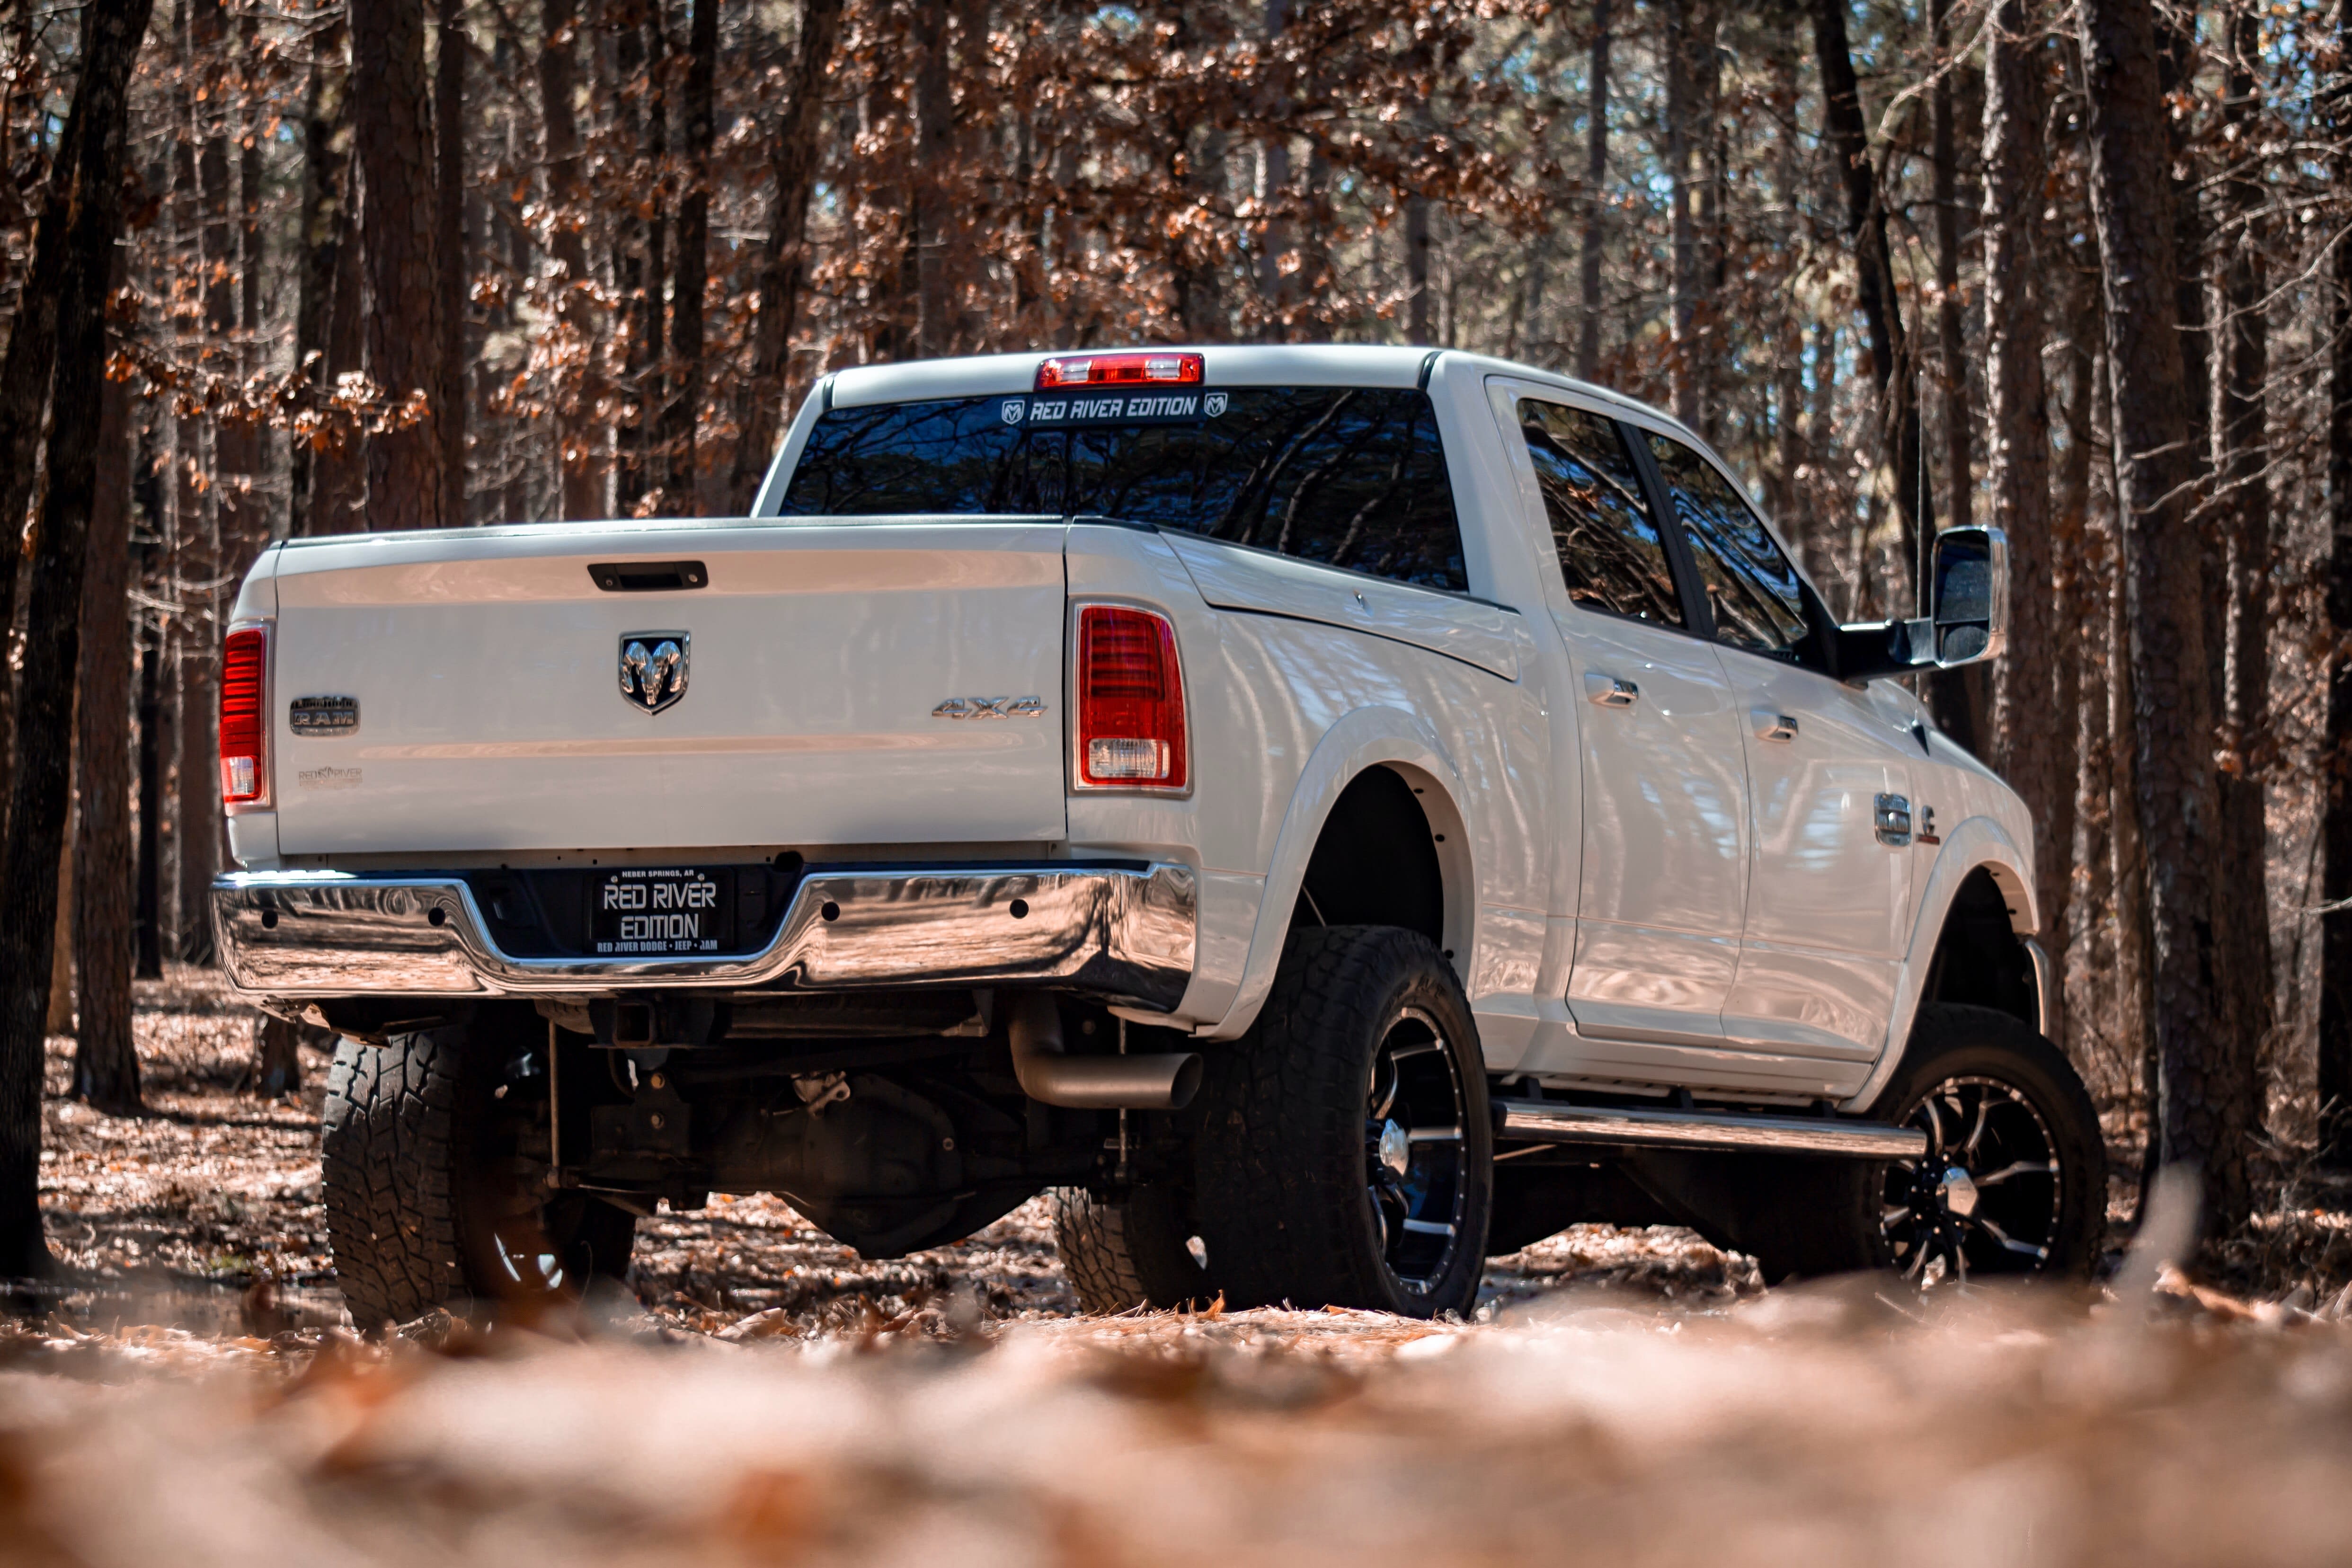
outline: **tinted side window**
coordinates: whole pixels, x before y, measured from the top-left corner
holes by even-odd
[[[1704,591],[1711,607],[1719,642],[1772,654],[1789,654],[1808,632],[1799,578],[1761,522],[1720,472],[1688,446],[1653,434],[1648,438],[1676,517],[1695,556]]]
[[[1523,399],[1517,413],[1542,493],[1570,599],[1579,604],[1658,623],[1681,627],[1685,622],[1663,539],[1645,500],[1638,473],[1614,422],[1585,411]]]

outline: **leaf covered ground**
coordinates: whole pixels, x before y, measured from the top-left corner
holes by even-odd
[[[152,1115],[121,1120],[52,1098],[44,1202],[69,1272],[66,1289],[0,1332],[0,1562],[52,1564],[898,1563],[1129,1564],[1235,1563],[2284,1563],[2341,1561],[2352,1541],[2352,1335],[2340,1294],[2305,1284],[2262,1302],[2139,1267],[2096,1294],[1907,1293],[1869,1280],[1765,1292],[1748,1263],[1680,1231],[1581,1227],[1494,1267],[1477,1322],[1440,1326],[1355,1312],[1228,1312],[1077,1318],[1035,1205],[961,1245],[879,1264],[858,1260],[773,1199],[740,1199],[647,1224],[629,1292],[522,1328],[425,1319],[382,1343],[352,1333],[332,1289],[316,1178],[316,1094],[268,1104],[244,1092],[250,1020],[184,975],[149,993],[140,1024]],[[2244,1267],[2337,1267],[2334,1208],[2284,1210],[2241,1247]]]

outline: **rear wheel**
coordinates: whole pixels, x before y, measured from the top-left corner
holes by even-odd
[[[1215,1292],[1205,1267],[1205,1248],[1191,1230],[1181,1194],[1169,1184],[1136,1185],[1125,1198],[1115,1201],[1095,1197],[1082,1188],[1056,1188],[1052,1195],[1057,1251],[1082,1309],[1090,1313],[1114,1313],[1142,1308],[1168,1309],[1213,1300]]]
[[[635,1217],[582,1194],[549,1192],[545,1185],[546,1075],[529,1050],[516,1051],[490,1031],[452,1028],[394,1036],[381,1048],[346,1038],[338,1041],[322,1117],[322,1183],[338,1280],[356,1326],[365,1330],[413,1320],[438,1306],[467,1311],[485,1301],[525,1307],[577,1297],[596,1279],[624,1274],[634,1239]]]
[[[1424,936],[1394,927],[1339,926],[1296,931],[1259,1019],[1247,1036],[1212,1057],[1196,1162],[1196,1207],[1209,1263],[1234,1304],[1344,1305],[1424,1317],[1471,1308],[1480,1282],[1492,1196],[1492,1124],[1475,1024],[1451,965]]]

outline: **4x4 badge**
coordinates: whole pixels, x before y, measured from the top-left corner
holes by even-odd
[[[677,703],[686,693],[688,674],[689,636],[685,631],[669,632],[643,632],[622,634],[619,646],[619,689],[625,699],[648,714],[657,713]]]
[[[1042,697],[1034,695],[1017,697],[950,697],[931,709],[931,716],[957,720],[1039,716],[1046,710]]]

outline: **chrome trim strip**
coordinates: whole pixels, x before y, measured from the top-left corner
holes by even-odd
[[[1919,1158],[1927,1153],[1927,1134],[1914,1128],[1832,1119],[1574,1105],[1547,1102],[1499,1101],[1495,1103],[1502,1117],[1498,1137],[1542,1142],[1630,1147],[1728,1150],[1844,1155],[1874,1159]]]
[[[2035,985],[2038,1030],[2045,1039],[2056,1042],[2060,1023],[2058,1013],[2060,998],[2053,959],[2035,937],[2025,936],[2020,938],[2031,960]]]
[[[224,970],[236,990],[258,997],[602,993],[647,988],[809,988],[1049,981],[1165,1012],[1176,1005],[1192,977],[1196,942],[1197,879],[1189,866],[1166,862],[1138,870],[1047,864],[940,866],[890,870],[809,870],[771,943],[759,954],[711,959],[515,958],[499,950],[465,881],[449,875],[315,872],[230,873],[215,879],[211,894]]]

